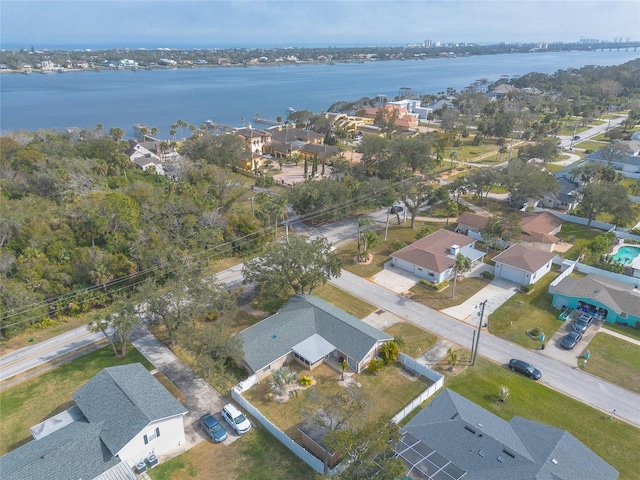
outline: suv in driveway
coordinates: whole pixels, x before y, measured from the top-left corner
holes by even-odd
[[[213,441],[218,443],[224,441],[228,436],[226,431],[222,425],[217,421],[215,419],[210,413],[207,413],[201,417],[200,416],[199,423],[200,427],[211,437]]]
[[[241,435],[247,432],[251,429],[251,423],[247,418],[236,406],[232,404],[228,404],[223,407],[222,412],[222,416],[238,435]]]
[[[539,380],[541,377],[541,372],[532,365],[522,360],[516,359],[511,359],[509,362],[509,368],[513,371],[515,371],[535,380]]]
[[[586,314],[582,314],[575,322],[572,328],[572,330],[576,331],[582,334],[584,334],[593,321],[593,316]]]

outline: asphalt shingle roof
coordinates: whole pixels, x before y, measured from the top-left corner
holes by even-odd
[[[294,346],[316,333],[351,357],[360,361],[377,342],[394,339],[389,336],[338,308],[312,295],[295,295],[274,315],[238,333],[242,339],[246,363],[256,372],[290,352]]]
[[[515,244],[492,259],[497,263],[500,263],[530,272],[535,272],[558,255],[554,253],[545,252],[536,248],[521,244]]]
[[[467,472],[464,478],[479,480],[511,480],[515,479],[568,480],[595,478],[602,480],[612,480],[618,478],[618,472],[566,431],[552,427],[520,417],[515,417],[509,422],[500,418],[451,390],[445,389],[412,419],[407,424],[403,430],[433,449],[448,460]]]
[[[185,407],[179,402],[139,363],[106,368],[74,393],[73,399],[90,423],[104,422],[100,437],[114,455],[147,426],[151,422],[187,413]]]

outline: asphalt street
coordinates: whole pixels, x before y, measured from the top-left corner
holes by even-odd
[[[543,374],[541,382],[559,391],[607,413],[611,413],[615,408],[616,416],[640,427],[640,395],[593,376],[578,369],[544,356],[537,351],[527,349],[492,335],[483,329],[479,344],[478,354],[505,366],[511,358],[519,358],[535,365]],[[349,272],[343,270],[341,277],[330,280],[332,284],[373,305],[388,311],[447,340],[454,342],[470,349],[475,328],[471,325],[454,319],[444,314],[395,293]]]

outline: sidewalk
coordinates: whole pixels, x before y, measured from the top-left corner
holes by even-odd
[[[631,337],[625,335],[612,330],[610,330],[603,326],[604,327],[601,327],[599,331],[618,338],[627,341],[636,345],[640,346],[640,340],[635,339]]]

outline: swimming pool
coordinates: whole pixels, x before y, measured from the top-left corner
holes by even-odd
[[[640,256],[640,247],[630,246],[621,246],[618,250],[614,255],[609,256],[609,258],[612,262],[616,262],[625,265],[631,263],[636,257]]]

